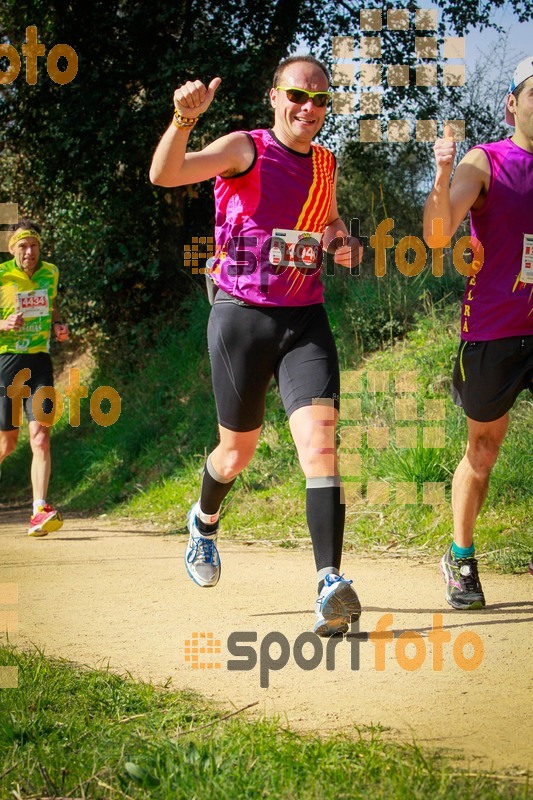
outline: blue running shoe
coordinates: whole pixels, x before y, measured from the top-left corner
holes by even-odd
[[[217,533],[207,536],[201,533],[196,524],[196,514],[199,503],[195,503],[188,512],[187,525],[190,535],[185,552],[185,566],[190,577],[199,586],[208,588],[214,586],[218,583],[221,572],[221,566],[219,554],[216,545]]]
[[[343,634],[348,631],[350,623],[358,619],[361,613],[361,605],[357,595],[351,585],[352,581],[335,574],[327,574],[324,580],[324,585],[315,603],[315,612],[317,616],[317,621],[313,630],[320,636],[327,637],[336,634]]]

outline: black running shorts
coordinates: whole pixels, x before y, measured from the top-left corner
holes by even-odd
[[[288,417],[298,408],[312,405],[313,398],[330,398],[338,409],[340,382],[337,351],[324,307],[320,304],[300,307],[261,307],[248,305],[219,290],[211,312],[208,327],[208,342],[214,392],[219,423],[230,430],[242,432],[254,430],[262,425],[264,414],[266,393],[273,376],[276,381]]]
[[[5,431],[15,430],[18,426],[18,420],[13,420],[13,400],[7,394],[7,389],[12,383],[19,371],[26,368],[30,370],[30,378],[24,382],[30,389],[30,397],[22,399],[24,411],[28,421],[34,421],[33,396],[39,387],[53,387],[53,372],[51,359],[49,353],[20,354],[6,353],[0,355],[0,430]],[[42,409],[45,414],[49,414],[53,409],[52,399],[45,399],[42,404]]]
[[[512,407],[519,393],[528,388],[533,394],[533,335],[522,337],[513,337],[487,341],[472,342],[462,341],[457,356],[453,376],[452,398],[455,404],[463,407],[467,416],[475,421],[490,422],[498,419],[506,414]]]

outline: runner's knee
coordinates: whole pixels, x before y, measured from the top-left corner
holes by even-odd
[[[47,454],[50,449],[50,430],[40,425],[38,429],[30,429],[30,443],[33,454],[37,452]]]
[[[493,437],[489,434],[478,436],[468,443],[467,456],[471,464],[475,471],[486,475],[490,474],[497,460],[501,444],[500,440]]]
[[[256,446],[256,442],[243,444],[238,446],[225,446],[221,444],[212,455],[212,462],[218,474],[225,480],[230,480],[235,477],[248,466],[254,454]]]

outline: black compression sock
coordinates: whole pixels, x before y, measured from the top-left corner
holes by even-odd
[[[209,456],[204,467],[202,475],[202,480],[199,504],[202,513],[215,518],[213,522],[208,523],[203,521],[197,516],[197,525],[200,531],[204,533],[212,533],[218,528],[218,517],[221,504],[235,482],[236,478],[233,478],[228,481],[224,480],[217,472],[214,468],[211,462],[211,456]]]
[[[341,561],[345,518],[345,504],[342,502],[340,480],[338,476],[319,478],[311,478],[306,480],[306,507],[307,521],[313,546],[316,568],[319,575],[319,592],[323,585],[325,574],[324,570],[338,573]]]

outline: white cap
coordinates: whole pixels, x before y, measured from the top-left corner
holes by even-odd
[[[529,78],[533,76],[533,56],[529,56],[521,61],[516,68],[506,97],[506,102],[508,96],[522,83]],[[506,104],[505,120],[507,124],[514,127],[515,123],[514,115],[509,111]]]

